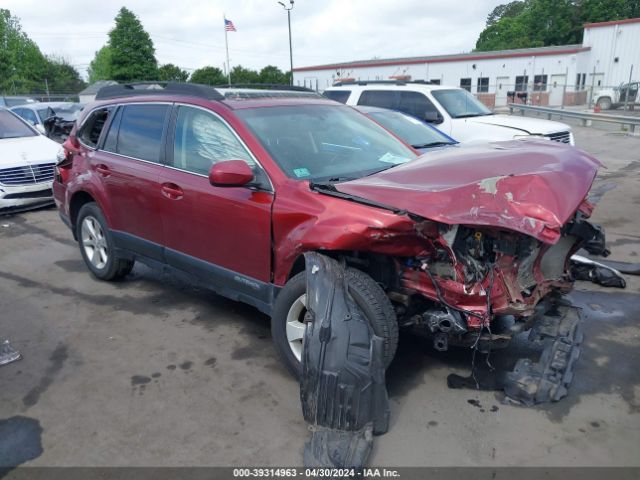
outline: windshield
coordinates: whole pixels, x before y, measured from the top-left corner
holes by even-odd
[[[37,134],[15,115],[5,110],[0,110],[0,139],[27,137],[37,136]]]
[[[429,127],[423,122],[411,116],[395,111],[374,111],[365,113],[406,142],[416,148],[423,148],[430,145],[447,144],[456,143],[434,128]]]
[[[453,118],[459,118],[488,115],[493,113],[479,101],[470,93],[466,90],[462,89],[452,89],[450,90],[432,90],[432,94],[449,114]]]
[[[242,118],[284,172],[291,178],[318,181],[338,181],[354,179],[404,163],[416,158],[417,154],[370,119],[346,106],[334,105],[303,105],[249,109],[237,111],[238,116]]]

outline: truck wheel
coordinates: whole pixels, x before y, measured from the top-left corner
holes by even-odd
[[[296,378],[300,378],[302,370],[301,361],[305,326],[303,322],[306,311],[306,272],[301,272],[289,280],[277,297],[272,315],[271,324],[272,336],[276,350],[287,367]],[[396,352],[398,341],[398,325],[395,313],[390,301],[384,291],[369,275],[350,267],[347,272],[350,293],[370,323],[376,335],[384,339],[384,356],[385,368],[389,366]]]
[[[93,275],[102,280],[115,280],[123,277],[130,273],[135,261],[119,257],[116,252],[113,239],[105,218],[97,204],[90,201],[81,207],[76,224],[76,232],[82,256],[87,266]]]
[[[612,108],[612,102],[610,97],[599,97],[597,101],[597,105],[599,106],[601,110],[608,110]]]

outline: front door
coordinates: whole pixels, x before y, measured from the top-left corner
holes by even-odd
[[[497,77],[496,82],[496,94],[495,103],[496,107],[502,106],[506,106],[508,102],[507,101],[507,93],[509,90],[509,83],[510,77]]]
[[[245,160],[256,173],[261,168],[233,130],[218,114],[197,107],[181,105],[174,109],[175,122],[168,150],[168,166],[163,173],[160,182],[160,202],[164,227],[165,255],[169,264],[208,279],[221,290],[237,291],[241,294],[260,296],[262,287],[271,281],[271,207],[274,194],[270,191],[261,191],[246,187],[215,187],[210,184],[208,174],[212,165],[223,160]]]
[[[549,106],[558,106],[563,104],[563,94],[565,90],[566,75],[562,74],[560,75],[551,75],[550,79],[550,83]]]

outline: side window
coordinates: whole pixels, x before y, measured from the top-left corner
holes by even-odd
[[[423,93],[407,91],[405,92],[401,92],[400,103],[398,109],[399,110],[420,119],[425,119],[427,112],[432,112],[432,115],[438,115],[438,110],[428,98]]]
[[[110,125],[109,130],[105,139],[104,144],[102,148],[106,151],[116,153],[117,151],[117,144],[118,134],[120,122],[122,115],[123,108],[119,108],[115,114],[113,120]]]
[[[358,105],[364,105],[384,108],[395,109],[397,101],[397,91],[391,90],[367,90],[363,91],[358,101]]]
[[[165,120],[169,107],[168,105],[146,104],[144,105],[126,105],[123,109],[118,134],[116,152],[120,154],[138,159],[159,163],[163,142],[163,133]]]
[[[351,93],[351,90],[335,90],[331,91],[327,91],[323,92],[323,96],[332,100],[336,101],[347,104],[346,103]]]
[[[31,110],[27,109],[19,109],[19,112],[17,109],[16,112],[19,115],[29,123],[32,125],[36,125],[38,122],[35,114],[36,113]]]
[[[207,175],[212,165],[218,162],[226,160],[244,160],[253,168],[254,163],[249,154],[227,125],[215,115],[197,108],[179,106],[175,130],[173,161],[174,167],[196,173]]]
[[[460,81],[460,87],[470,92],[471,90],[471,78],[461,78]]]
[[[86,145],[93,148],[96,148],[106,121],[108,117],[113,110],[113,107],[108,107],[99,109],[90,114],[89,118],[85,122],[79,134],[79,139]]]

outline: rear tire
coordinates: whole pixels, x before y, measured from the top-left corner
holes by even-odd
[[[301,272],[289,280],[277,297],[272,315],[271,324],[272,337],[277,352],[287,367],[298,380],[302,373],[301,359],[302,351],[302,339],[305,327],[302,322],[306,311],[304,304],[306,293],[306,272]],[[385,369],[389,366],[395,355],[398,343],[398,325],[394,309],[384,291],[369,275],[350,267],[347,272],[349,291],[371,325],[375,334],[384,339],[384,361]]]
[[[85,263],[93,275],[99,279],[108,281],[120,279],[130,273],[134,265],[133,260],[120,257],[116,252],[114,241],[105,218],[97,204],[92,201],[83,205],[78,214],[76,225],[76,233],[81,253]]]

